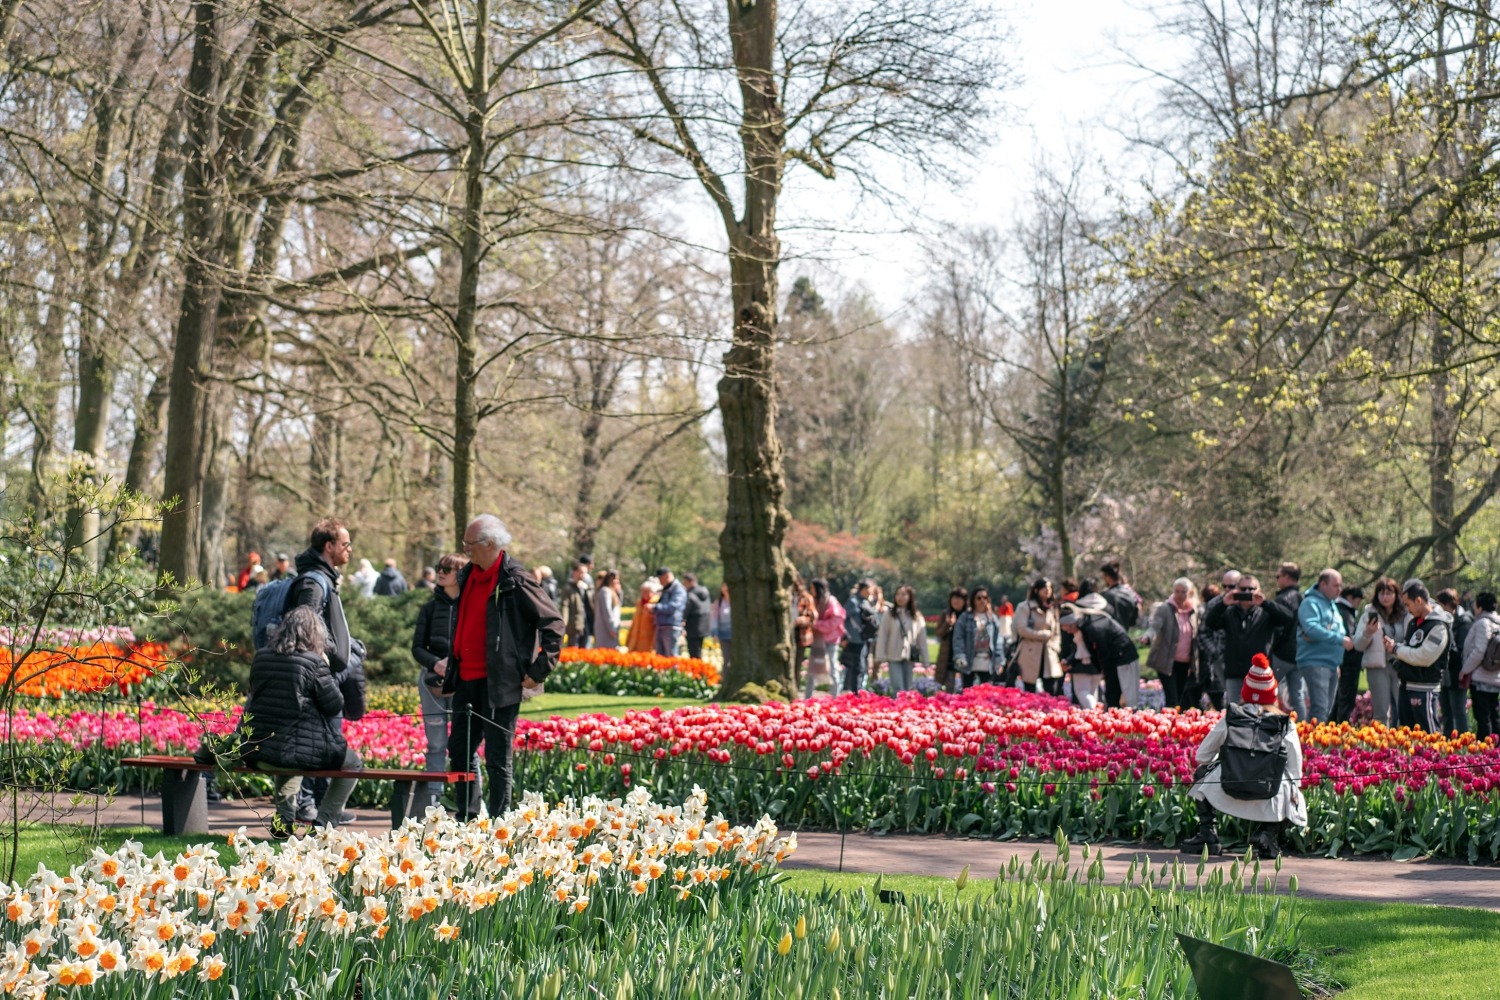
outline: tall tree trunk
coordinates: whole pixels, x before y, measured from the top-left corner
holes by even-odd
[[[131,448],[125,474],[124,486],[133,493],[146,494],[152,465],[160,442],[167,401],[167,376],[159,373],[153,380],[151,388],[137,413]],[[126,546],[139,545],[140,524],[131,524],[123,530],[118,530],[111,536],[110,555],[115,556]]]
[[[1453,376],[1448,368],[1453,347],[1453,332],[1444,322],[1436,321],[1432,336],[1432,362],[1433,372],[1430,395],[1429,501],[1431,514],[1433,589],[1454,586],[1459,565],[1458,542],[1455,527],[1456,498],[1455,461],[1457,418],[1449,399],[1452,388]]]
[[[571,537],[574,555],[594,552],[598,524],[593,513],[594,497],[600,471],[599,441],[603,419],[602,413],[597,409],[592,409],[583,415],[582,438],[582,448],[579,458],[577,488],[575,499]]]
[[[214,383],[205,395],[204,426],[204,445],[199,475],[201,487],[199,571],[205,583],[211,581],[220,586],[226,578],[227,562],[224,553],[226,515],[231,498],[231,475],[239,468],[233,435],[234,399],[232,390],[224,383]]]
[[[330,517],[340,494],[340,448],[339,421],[331,414],[319,413],[315,416],[309,456],[310,494],[314,506],[313,514],[315,518]]]
[[[194,46],[187,82],[187,161],[184,176],[183,225],[186,246],[180,314],[175,336],[169,391],[164,496],[176,504],[163,518],[160,563],[161,574],[181,586],[198,577],[200,553],[199,525],[201,493],[199,462],[202,451],[205,385],[215,340],[219,308],[223,293],[219,258],[223,218],[217,100],[221,68],[219,4],[216,0],[193,0]]]
[[[465,126],[467,142],[464,165],[464,199],[461,217],[460,275],[454,333],[457,351],[452,498],[455,549],[461,545],[463,534],[474,513],[477,432],[479,421],[477,398],[478,369],[477,300],[483,251],[482,236],[487,123],[489,104],[489,0],[478,0],[475,5],[472,57],[466,89],[467,115]]]
[[[63,337],[66,310],[63,304],[67,298],[55,278],[53,292],[48,298],[46,316],[37,329],[36,362],[31,375],[33,386],[29,394],[33,431],[31,461],[30,504],[40,509],[43,499],[42,487],[47,464],[54,451],[57,429],[57,411],[64,354]]]
[[[724,359],[725,372],[717,387],[725,438],[728,494],[725,526],[720,537],[721,557],[737,615],[735,654],[720,689],[728,697],[749,683],[779,682],[788,692],[793,688],[792,568],[782,547],[788,524],[781,445],[776,431],[775,354],[780,246],[776,228],[776,211],[782,180],[785,122],[772,65],[776,48],[777,4],[772,0],[749,4],[728,0],[729,28],[741,93],[743,123],[740,131],[746,168],[743,218],[729,237],[734,323],[732,344]]]

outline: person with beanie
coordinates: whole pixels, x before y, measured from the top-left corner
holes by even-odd
[[[1256,653],[1242,685],[1239,703],[1229,705],[1200,745],[1196,755],[1199,766],[1189,794],[1197,804],[1199,831],[1181,842],[1180,849],[1190,854],[1205,851],[1214,856],[1223,852],[1216,828],[1217,811],[1253,822],[1249,843],[1259,856],[1273,858],[1280,855],[1279,836],[1287,825],[1307,826],[1307,805],[1300,788],[1302,776],[1302,753],[1297,730],[1281,702],[1278,683],[1266,654]]]

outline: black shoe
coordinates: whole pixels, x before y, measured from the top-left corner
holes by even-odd
[[[290,824],[289,825],[279,813],[274,815],[269,825],[271,839],[279,841],[284,841],[290,838],[293,834],[293,830]]]
[[[1184,853],[1201,854],[1206,846],[1209,856],[1218,856],[1222,854],[1222,845],[1214,829],[1210,827],[1206,829],[1201,829],[1196,833],[1182,840],[1179,845],[1179,850]]]
[[[1249,837],[1249,846],[1253,848],[1257,857],[1267,860],[1273,860],[1281,855],[1281,850],[1275,833],[1271,830],[1259,830]]]
[[[296,822],[307,823],[312,823],[316,821],[317,817],[317,809],[313,806],[303,806],[298,809],[296,816]]]

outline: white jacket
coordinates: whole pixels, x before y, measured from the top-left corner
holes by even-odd
[[[1269,799],[1238,799],[1227,794],[1220,783],[1221,766],[1216,763],[1200,781],[1193,783],[1189,796],[1200,801],[1206,800],[1218,811],[1247,820],[1270,823],[1288,821],[1299,827],[1306,827],[1308,817],[1306,801],[1300,789],[1303,759],[1297,727],[1293,724],[1288,726],[1284,742],[1287,752],[1284,779],[1276,796]],[[1200,765],[1214,760],[1227,739],[1227,718],[1223,715],[1198,747],[1196,759]]]
[[[1380,639],[1381,635],[1388,636],[1399,645],[1404,641],[1412,620],[1411,615],[1403,610],[1394,623],[1387,622],[1383,616],[1378,616],[1373,604],[1367,606],[1356,625],[1353,635],[1355,648],[1363,653],[1361,666],[1366,669],[1394,668],[1395,654],[1387,654]],[[1378,617],[1380,627],[1373,633],[1366,631],[1368,621],[1373,616]]]
[[[899,661],[928,662],[925,620],[919,612],[912,617],[908,617],[892,607],[882,618],[873,656],[875,663],[887,663]]]
[[[1487,612],[1477,616],[1467,635],[1463,651],[1461,676],[1472,676],[1474,681],[1492,687],[1500,687],[1500,671],[1480,669],[1480,665],[1491,637],[1500,632],[1500,613]]]

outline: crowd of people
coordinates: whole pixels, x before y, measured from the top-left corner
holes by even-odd
[[[1139,706],[1142,663],[1159,678],[1167,707],[1228,709],[1223,726],[1245,726],[1286,742],[1293,768],[1301,754],[1274,715],[1289,712],[1303,720],[1348,721],[1365,676],[1375,722],[1440,731],[1500,732],[1500,615],[1493,592],[1465,599],[1449,588],[1431,594],[1422,580],[1377,580],[1369,596],[1327,568],[1305,587],[1299,565],[1282,563],[1268,592],[1255,576],[1231,569],[1200,588],[1184,577],[1150,610],[1112,561],[1093,578],[1032,581],[1018,607],[983,586],[954,588],[933,623],[935,656],[913,587],[900,584],[888,601],[876,580],[863,578],[842,601],[825,579],[796,580],[791,595],[798,692],[804,697],[859,691],[883,671],[891,694],[912,689],[928,668],[942,691],[996,683],[1069,698],[1084,709]],[[560,585],[546,565],[527,570],[505,552],[511,537],[497,517],[481,514],[465,530],[463,550],[445,555],[417,583],[432,592],[419,611],[412,640],[427,747],[426,770],[476,771],[482,743],[488,782],[458,783],[452,804],[460,817],[502,811],[510,799],[513,735],[521,702],[539,690],[566,645],[619,649],[624,607],[622,575],[611,568],[595,578],[592,558],[579,556]],[[257,592],[252,615],[255,649],[241,742],[244,759],[276,774],[273,835],[288,836],[294,823],[341,823],[355,777],[303,780],[297,771],[334,770],[354,775],[362,765],[342,737],[342,720],[364,714],[363,643],[349,632],[341,595],[349,590],[372,597],[399,594],[408,587],[393,559],[377,574],[367,559],[345,577],[353,548],[347,528],[338,520],[323,520],[296,559],[279,554],[272,574],[251,553],[243,586]],[[700,657],[709,638],[715,639],[727,668],[733,652],[728,586],[714,595],[693,576],[662,567],[641,584],[625,644],[631,650]],[[1201,787],[1198,847],[1217,848],[1212,814],[1233,801],[1212,780]],[[1297,798],[1279,786],[1276,824],[1299,819]],[[1230,738],[1217,728],[1201,753],[1205,769],[1222,766],[1213,740]],[[417,807],[439,801],[444,786],[432,782]],[[1261,847],[1272,849],[1278,829],[1268,826]]]
[[[1033,581],[1018,608],[983,587],[953,589],[935,621],[936,655],[929,660],[926,618],[916,609],[912,589],[903,584],[888,603],[874,579],[860,580],[841,603],[822,579],[795,583],[794,601],[798,675],[802,696],[860,690],[876,671],[884,670],[892,693],[913,688],[913,666],[930,664],[938,689],[954,691],[989,682],[1068,697],[1081,707],[1138,707],[1142,666],[1160,678],[1165,706],[1183,709],[1236,704],[1257,653],[1265,656],[1286,705],[1302,721],[1349,721],[1364,677],[1370,693],[1374,722],[1418,727],[1430,732],[1473,731],[1484,737],[1500,731],[1500,617],[1493,592],[1461,597],[1453,588],[1431,593],[1422,580],[1378,579],[1368,599],[1360,586],[1346,586],[1338,570],[1326,569],[1308,586],[1297,563],[1280,564],[1270,591],[1253,575],[1232,569],[1200,587],[1187,577],[1175,580],[1170,593],[1150,609],[1112,561],[1100,565],[1096,578]]]

